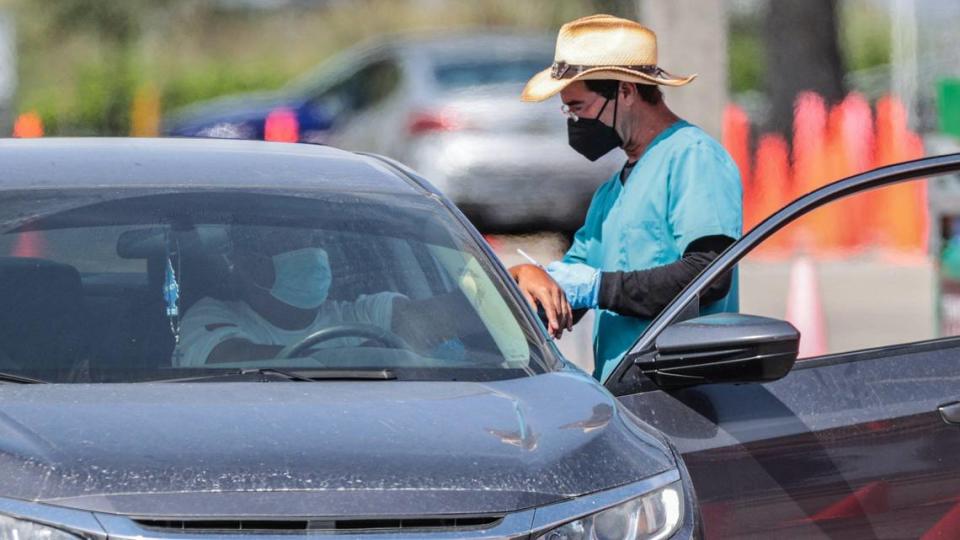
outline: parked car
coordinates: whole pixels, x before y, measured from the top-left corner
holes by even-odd
[[[18,256],[0,257],[0,477],[0,538],[286,538],[297,531],[346,538],[562,538],[585,533],[596,537],[693,538],[699,525],[694,492],[681,462],[668,441],[627,411],[591,377],[565,362],[479,234],[432,186],[388,160],[312,145],[183,139],[105,140],[38,139],[0,141],[6,172],[0,191],[0,251]],[[281,349],[257,358],[215,358],[203,342],[223,332],[257,339],[256,345]],[[316,320],[299,324],[284,319],[304,314],[313,295],[297,276],[332,279]],[[322,249],[327,271],[316,274],[300,255]],[[279,340],[250,337],[271,321]]]
[[[534,230],[575,231],[581,224],[593,191],[626,161],[621,152],[614,152],[592,164],[566,145],[566,118],[559,112],[559,100],[535,104],[518,101],[524,81],[552,61],[553,37],[490,33],[398,37],[352,48],[276,95],[231,98],[193,107],[168,122],[167,134],[181,136],[209,136],[263,139],[263,124],[269,112],[283,108],[293,111],[302,126],[302,140],[327,143],[344,149],[373,152],[397,159],[428,177],[484,232],[513,232]]]
[[[960,467],[952,457],[960,439],[959,338],[946,338],[805,360],[794,367],[801,336],[788,322],[743,314],[698,315],[698,296],[776,231],[807,212],[850,194],[914,178],[960,171],[960,153],[894,165],[834,183],[786,207],[731,246],[653,321],[609,379],[600,384],[565,360],[477,230],[428,182],[392,160],[316,146],[234,141],[36,139],[0,141],[7,174],[0,188],[0,249],[15,256],[0,258],[0,412],[0,535],[15,538],[285,538],[296,532],[352,538],[601,538],[918,537],[952,511],[960,485]],[[196,355],[197,335],[236,333],[250,318],[190,325],[197,308],[218,315],[280,310],[295,319],[312,287],[291,287],[288,278],[305,275],[329,284],[324,303],[343,315],[314,329],[279,320],[285,338],[233,350],[237,356]],[[328,267],[319,274],[298,261],[321,250]],[[884,484],[885,505],[868,502],[862,491]],[[259,269],[248,281],[236,277],[240,267]]]
[[[271,114],[280,111],[290,114],[296,121],[297,138],[301,141],[321,143],[325,140],[334,120],[323,108],[310,106],[305,96],[289,95],[285,92],[260,92],[248,94],[224,97],[190,106],[176,112],[163,121],[163,133],[168,136],[237,139],[264,140],[266,135],[266,123]]]

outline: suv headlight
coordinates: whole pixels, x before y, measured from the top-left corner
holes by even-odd
[[[627,501],[594,514],[589,515],[550,530],[538,536],[536,540],[659,540],[667,538],[679,528],[683,520],[683,500],[681,482],[676,482],[647,494]]]
[[[13,517],[0,515],[0,540],[25,540],[29,539],[44,540],[79,540],[79,537],[58,529],[32,522],[14,518]]]

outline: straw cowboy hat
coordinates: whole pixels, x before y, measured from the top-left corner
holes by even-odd
[[[629,82],[675,86],[682,86],[693,80],[696,76],[675,76],[657,66],[657,45],[655,32],[633,21],[606,15],[595,15],[578,19],[563,25],[558,34],[553,65],[535,75],[528,82],[521,95],[523,101],[542,101],[556,94],[572,82],[580,80],[611,79]]]

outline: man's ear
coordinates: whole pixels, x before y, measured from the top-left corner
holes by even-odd
[[[628,82],[620,81],[618,87],[619,98],[621,103],[628,106],[633,105],[636,100],[639,99],[639,94],[635,84]]]

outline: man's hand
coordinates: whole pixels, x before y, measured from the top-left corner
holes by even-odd
[[[563,290],[550,276],[546,271],[537,266],[529,264],[522,264],[510,268],[509,272],[518,284],[521,291],[535,311],[540,305],[546,315],[549,333],[555,338],[559,338],[565,330],[571,330],[573,325],[572,310]]]

